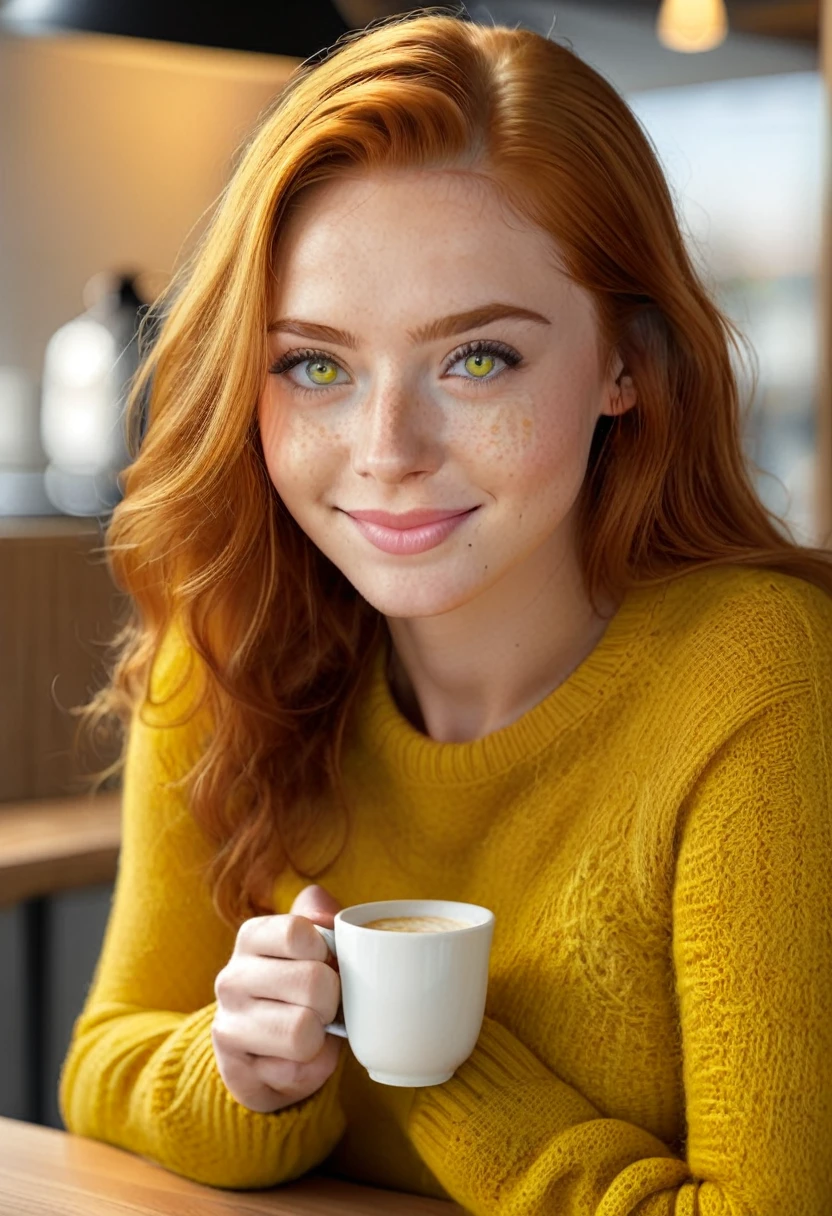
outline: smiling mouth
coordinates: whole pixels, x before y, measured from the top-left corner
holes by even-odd
[[[408,530],[426,525],[431,525],[472,512],[476,507],[470,508],[430,509],[415,509],[397,514],[378,510],[368,510],[346,511],[354,519],[376,525],[391,530]]]
[[[434,519],[430,522],[407,527],[389,527],[364,518],[359,518],[358,514],[346,513],[354,525],[369,542],[382,551],[401,556],[420,553],[438,546],[459,527],[478,511],[479,506],[468,510]]]

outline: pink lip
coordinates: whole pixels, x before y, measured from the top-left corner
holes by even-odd
[[[456,509],[434,510],[428,509],[414,509],[405,513],[397,514],[376,510],[363,510],[346,512],[354,519],[378,525],[390,529],[407,529],[437,522],[467,513],[469,509]]]
[[[366,511],[348,513],[363,536],[379,549],[392,554],[403,555],[419,553],[431,549],[439,544],[479,508],[475,508],[451,514],[438,512],[416,511],[397,516],[382,512]],[[398,526],[385,526],[380,520],[399,520]],[[404,527],[401,521],[409,521],[413,519],[421,521]]]

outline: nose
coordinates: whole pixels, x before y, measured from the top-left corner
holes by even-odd
[[[387,382],[370,392],[357,413],[352,439],[352,468],[357,475],[395,484],[406,478],[434,473],[441,466],[441,417],[437,407],[414,391],[409,391],[400,383]]]

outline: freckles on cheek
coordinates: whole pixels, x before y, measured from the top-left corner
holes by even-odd
[[[523,459],[528,449],[532,447],[536,437],[536,427],[530,412],[514,402],[510,407],[493,414],[487,424],[474,426],[460,434],[461,443],[478,457],[494,463],[515,463]]]
[[[278,492],[291,495],[293,487],[307,489],[320,481],[340,449],[342,436],[337,427],[332,427],[313,416],[291,409],[273,398],[259,414],[262,443],[268,471]]]
[[[509,434],[502,444],[503,461],[499,468],[514,482],[523,484],[535,493],[539,490],[549,492],[558,484],[565,492],[576,476],[580,480],[583,474],[581,438],[575,431],[573,421],[568,418],[541,418],[529,412],[520,412],[514,420]]]
[[[531,412],[522,408],[508,410],[492,421],[486,429],[477,434],[473,450],[478,457],[505,469],[537,465],[540,461],[541,428]]]

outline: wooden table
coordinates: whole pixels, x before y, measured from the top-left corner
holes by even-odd
[[[464,1209],[452,1203],[310,1175],[274,1189],[254,1191],[226,1191],[191,1182],[137,1155],[65,1132],[0,1117],[0,1216],[187,1216],[401,1216],[464,1216]]]

